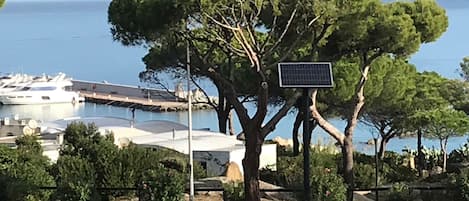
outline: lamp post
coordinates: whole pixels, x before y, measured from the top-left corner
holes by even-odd
[[[190,176],[190,189],[189,200],[192,201],[194,200],[194,176],[193,161],[192,140],[192,109],[191,105],[192,103],[190,89],[191,84],[190,65],[190,58],[189,41],[187,41],[187,47],[186,52],[187,56],[187,92],[188,112],[188,146],[189,156]]]
[[[374,131],[372,129],[371,134],[373,138],[374,144],[375,162],[375,200],[378,201],[379,201],[379,192],[377,188],[378,188],[379,180],[379,162],[377,152],[378,154],[378,136],[376,136]]]

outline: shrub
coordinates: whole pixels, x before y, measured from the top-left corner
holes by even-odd
[[[359,164],[354,164],[354,171],[355,187],[358,188],[367,188],[374,187],[375,185],[375,168],[373,165],[361,163],[357,163]],[[380,182],[384,179],[380,178]]]
[[[55,186],[53,177],[49,175],[48,170],[50,166],[48,158],[42,155],[42,148],[37,141],[37,137],[29,136],[27,137],[21,137],[16,140],[17,149],[12,149],[6,146],[0,145],[0,200],[25,200],[29,201],[40,200],[49,200],[51,193],[50,191],[42,190],[37,189],[40,186]]]
[[[463,145],[457,149],[453,150],[449,155],[448,160],[448,162],[455,163],[469,162],[469,139],[467,139],[467,142]]]
[[[159,168],[148,170],[143,173],[137,185],[141,189],[139,192],[139,200],[144,201],[178,201],[183,200],[184,195],[185,181],[183,176],[181,173],[171,169],[167,169],[161,166]]]
[[[342,177],[333,172],[328,168],[312,168],[311,181],[312,197],[314,201],[342,201],[346,199],[346,187],[343,181]]]
[[[416,197],[414,196],[410,190],[408,185],[404,183],[396,183],[394,184],[393,185],[391,191],[387,197],[386,195],[386,201],[411,201],[415,200]]]
[[[469,169],[463,169],[458,175],[456,178],[455,184],[456,188],[456,196],[458,201],[469,201]]]
[[[228,182],[230,183],[225,183],[223,186],[224,189],[223,194],[223,200],[226,201],[243,201],[245,197],[244,188],[244,184],[241,182]]]
[[[381,176],[385,178],[385,181],[381,180],[380,181],[392,183],[399,182],[412,182],[418,179],[418,174],[417,170],[401,165],[389,164],[383,164],[382,169]]]
[[[95,183],[95,172],[93,167],[88,161],[81,158],[77,156],[61,156],[58,160],[56,165],[56,169],[58,174],[56,180],[57,186],[57,190],[55,194],[55,199],[65,201],[80,201],[97,200],[97,193]]]

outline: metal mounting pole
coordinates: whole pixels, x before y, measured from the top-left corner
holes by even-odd
[[[308,88],[304,88],[303,95],[305,99],[304,98],[305,105],[303,125],[303,147],[304,169],[304,195],[305,193],[304,200],[307,201],[311,201],[311,196],[310,175],[310,149],[311,133],[309,132],[310,128],[309,129],[310,114],[309,105],[310,89]]]
[[[378,138],[374,137],[375,153],[375,184],[375,200],[378,201],[379,201],[379,191],[377,190],[379,181],[379,171],[378,166],[379,168],[377,150]]]

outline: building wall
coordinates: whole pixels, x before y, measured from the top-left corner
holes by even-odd
[[[269,168],[273,170],[276,170],[277,151],[277,144],[264,144],[262,147],[262,151],[260,157],[260,168]]]
[[[238,147],[229,151],[194,151],[194,160],[200,162],[206,168],[208,176],[220,176],[224,174],[226,170],[228,162],[234,162],[238,165],[241,172],[243,175],[243,170],[242,161],[244,157],[245,153],[245,148],[242,146]],[[276,171],[277,148],[276,144],[264,144],[262,150],[260,158],[260,169],[265,168],[269,168]]]
[[[226,165],[230,162],[229,158],[230,158],[229,152],[227,151],[194,151],[194,161],[198,161],[199,162],[205,167],[207,172],[207,176],[211,177],[212,176],[219,176],[224,174],[226,169]]]

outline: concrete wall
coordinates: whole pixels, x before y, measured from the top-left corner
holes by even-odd
[[[229,163],[230,159],[230,155],[228,151],[194,151],[194,161],[198,161],[199,162],[204,166],[205,166],[207,172],[207,176],[211,177],[214,176],[218,176],[223,175],[226,169],[226,165]]]
[[[276,170],[277,150],[277,145],[275,144],[264,144],[262,147],[262,151],[260,157],[260,168],[269,168],[273,170]]]
[[[194,151],[194,160],[201,162],[205,164],[208,176],[219,176],[224,174],[226,170],[228,162],[234,162],[238,165],[241,172],[243,175],[243,170],[242,161],[244,157],[245,153],[245,147],[237,147],[233,149],[225,151]],[[260,169],[265,168],[269,168],[276,171],[277,148],[277,144],[264,144],[262,150],[260,158]]]

